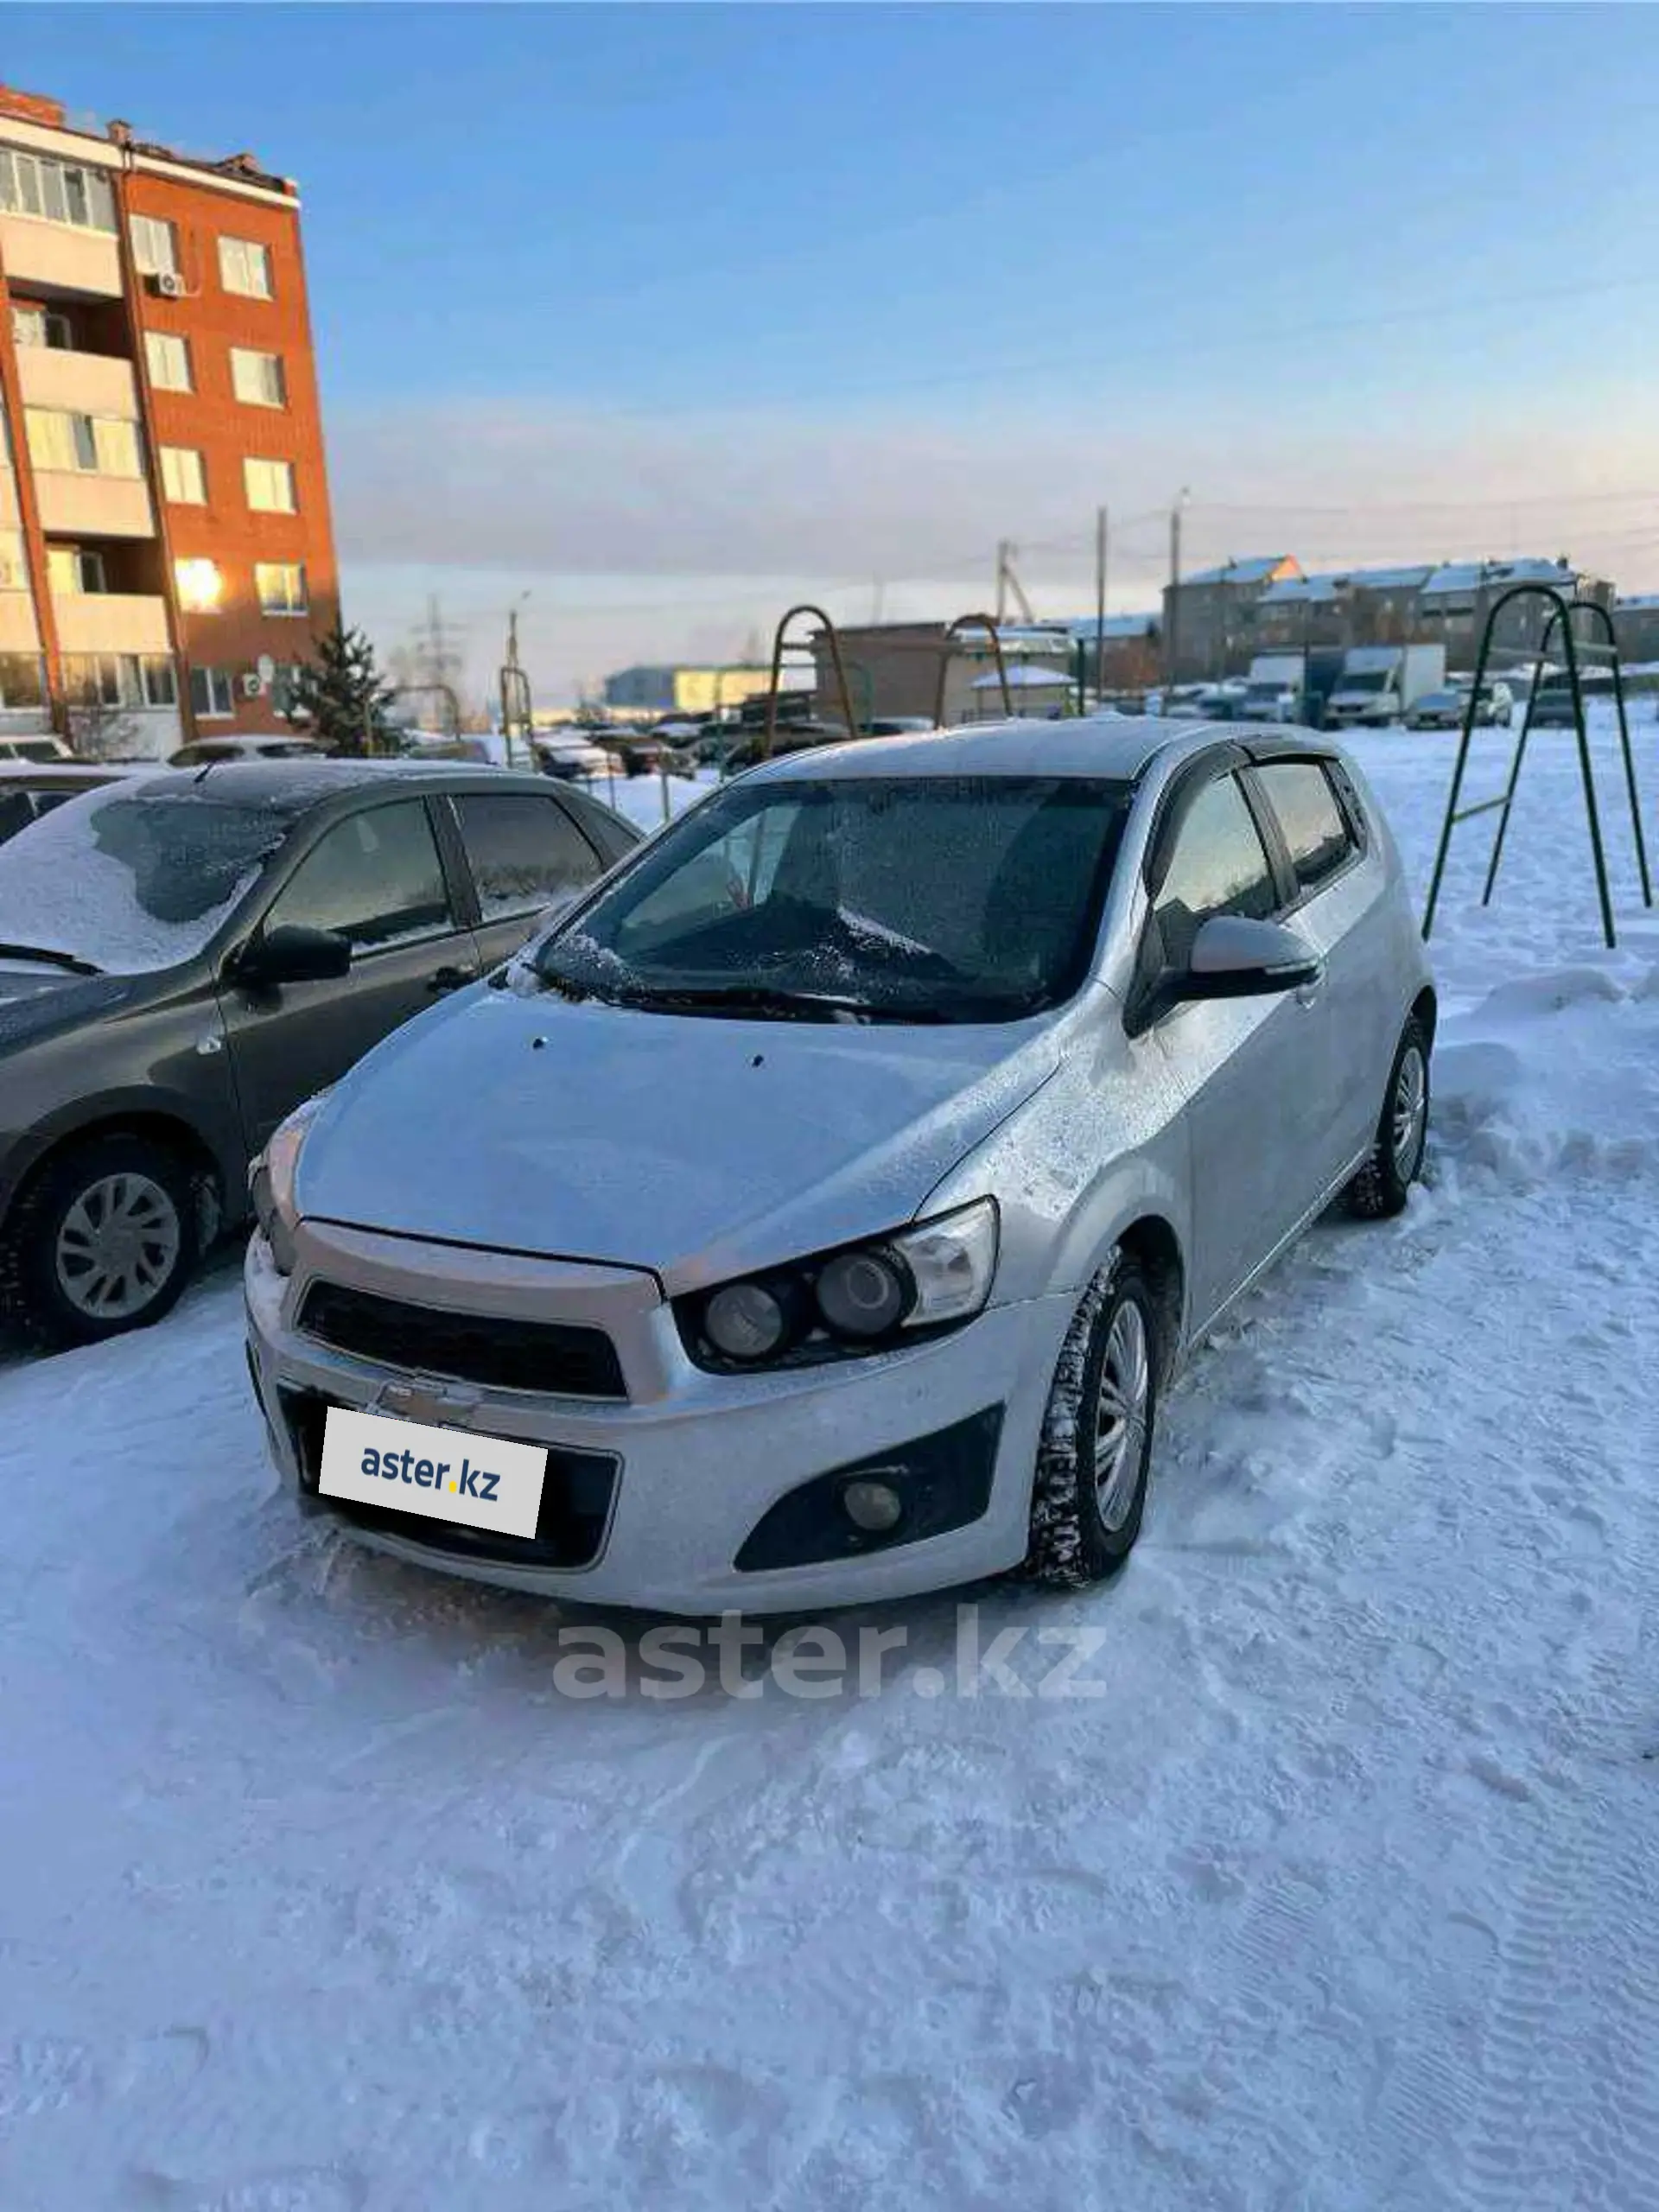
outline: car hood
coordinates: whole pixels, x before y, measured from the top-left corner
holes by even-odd
[[[716,1019],[649,1013],[483,987],[418,1020],[386,1040],[327,1098],[301,1154],[296,1197],[303,1216],[380,1231],[652,1270],[674,1292],[887,1230],[911,1217],[944,1174],[1052,1075],[1059,1058],[1050,1023],[919,1027]]]
[[[142,979],[121,976],[80,976],[40,966],[0,960],[0,1053],[10,1052],[112,1012],[134,997]]]

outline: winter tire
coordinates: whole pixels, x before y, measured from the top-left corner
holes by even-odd
[[[1421,1172],[1426,1145],[1429,1106],[1429,1046],[1425,1027],[1415,1015],[1408,1020],[1396,1049],[1371,1154],[1348,1188],[1351,1210],[1361,1218],[1386,1218],[1399,1214],[1406,1205],[1410,1187]]]
[[[118,1134],[93,1139],[49,1160],[22,1198],[8,1234],[4,1271],[15,1319],[41,1345],[58,1348],[97,1342],[158,1320],[174,1306],[194,1271],[200,1252],[199,1208],[190,1172],[176,1154],[145,1138]]]
[[[1160,1354],[1157,1307],[1146,1279],[1134,1262],[1120,1251],[1095,1279],[1071,1324],[1056,1369],[1039,1442],[1025,1571],[1031,1579],[1052,1586],[1077,1588],[1109,1577],[1121,1569],[1139,1535],[1144,1509],[1155,1415]]]

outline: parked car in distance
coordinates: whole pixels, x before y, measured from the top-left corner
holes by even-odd
[[[216,1227],[245,1213],[247,1164],[293,1105],[336,1078],[397,1024],[505,960],[552,906],[583,892],[639,840],[636,830],[586,796],[497,769],[318,759],[129,777],[69,801],[0,849],[0,1274],[13,1321],[47,1343],[88,1342],[159,1318],[173,1304]]]
[[[221,763],[264,760],[315,760],[328,757],[328,749],[315,741],[296,736],[262,735],[200,738],[188,742],[168,757],[165,766],[174,769],[186,769]]]
[[[29,735],[0,735],[0,762],[22,762],[35,764],[69,763],[75,758],[70,747],[56,736],[47,734]]]
[[[1471,683],[1453,683],[1421,696],[1406,715],[1406,726],[1412,729],[1460,729],[1465,724],[1471,688]],[[1474,717],[1475,726],[1510,726],[1513,713],[1513,696],[1507,683],[1482,682]]]
[[[253,1178],[259,1219],[245,1272],[252,1370],[276,1459],[300,1507],[399,1557],[523,1590],[706,1616],[889,1598],[1017,1567],[1066,1586],[1114,1572],[1140,1529],[1160,1392],[1186,1351],[1338,1193],[1369,1217],[1402,1209],[1423,1155],[1435,1001],[1399,858],[1380,810],[1345,757],[1314,737],[1107,719],[998,726],[800,753],[756,768],[670,825],[481,989],[410,1025],[279,1129]]]
[[[618,764],[613,755],[589,740],[577,736],[538,737],[533,741],[533,749],[541,773],[564,781],[584,781],[605,777],[617,772]]]
[[[130,773],[118,767],[52,763],[35,765],[0,761],[0,843],[3,843],[60,804],[86,791],[97,788]]]
[[[1541,686],[1533,696],[1530,709],[1531,724],[1535,728],[1575,728],[1576,721],[1573,693],[1569,682],[1548,682]]]

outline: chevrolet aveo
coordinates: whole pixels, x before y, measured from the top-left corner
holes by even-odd
[[[1389,830],[1352,764],[1317,738],[1114,719],[899,737],[791,756],[729,783],[632,856],[493,977],[399,1031],[280,1128],[253,1176],[258,1230],[245,1268],[251,1370],[277,1464],[301,1504],[394,1555],[518,1589],[689,1613],[795,1609],[914,1592],[1013,1568],[1071,1586],[1117,1568],[1141,1528],[1159,1400],[1185,1352],[1317,1214],[1341,1193],[1362,1216],[1398,1211],[1423,1159],[1435,1001]]]

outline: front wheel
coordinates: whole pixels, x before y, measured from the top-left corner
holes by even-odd
[[[28,1335],[44,1346],[65,1347],[99,1341],[159,1319],[177,1302],[200,1255],[198,1211],[189,1170],[176,1154],[143,1137],[115,1134],[79,1145],[48,1161],[20,1202],[8,1240],[6,1272],[16,1319]]]
[[[1039,1447],[1025,1571],[1031,1579],[1052,1586],[1076,1588],[1110,1577],[1122,1567],[1140,1533],[1145,1503],[1156,1409],[1160,1345],[1157,1307],[1145,1277],[1132,1260],[1119,1251],[1095,1279],[1072,1320],[1057,1365]]]
[[[1415,1014],[1406,1022],[1394,1058],[1371,1154],[1350,1185],[1348,1194],[1351,1211],[1362,1218],[1383,1218],[1399,1214],[1406,1205],[1410,1187],[1421,1172],[1426,1147],[1429,1104],[1429,1044],[1425,1027]]]

